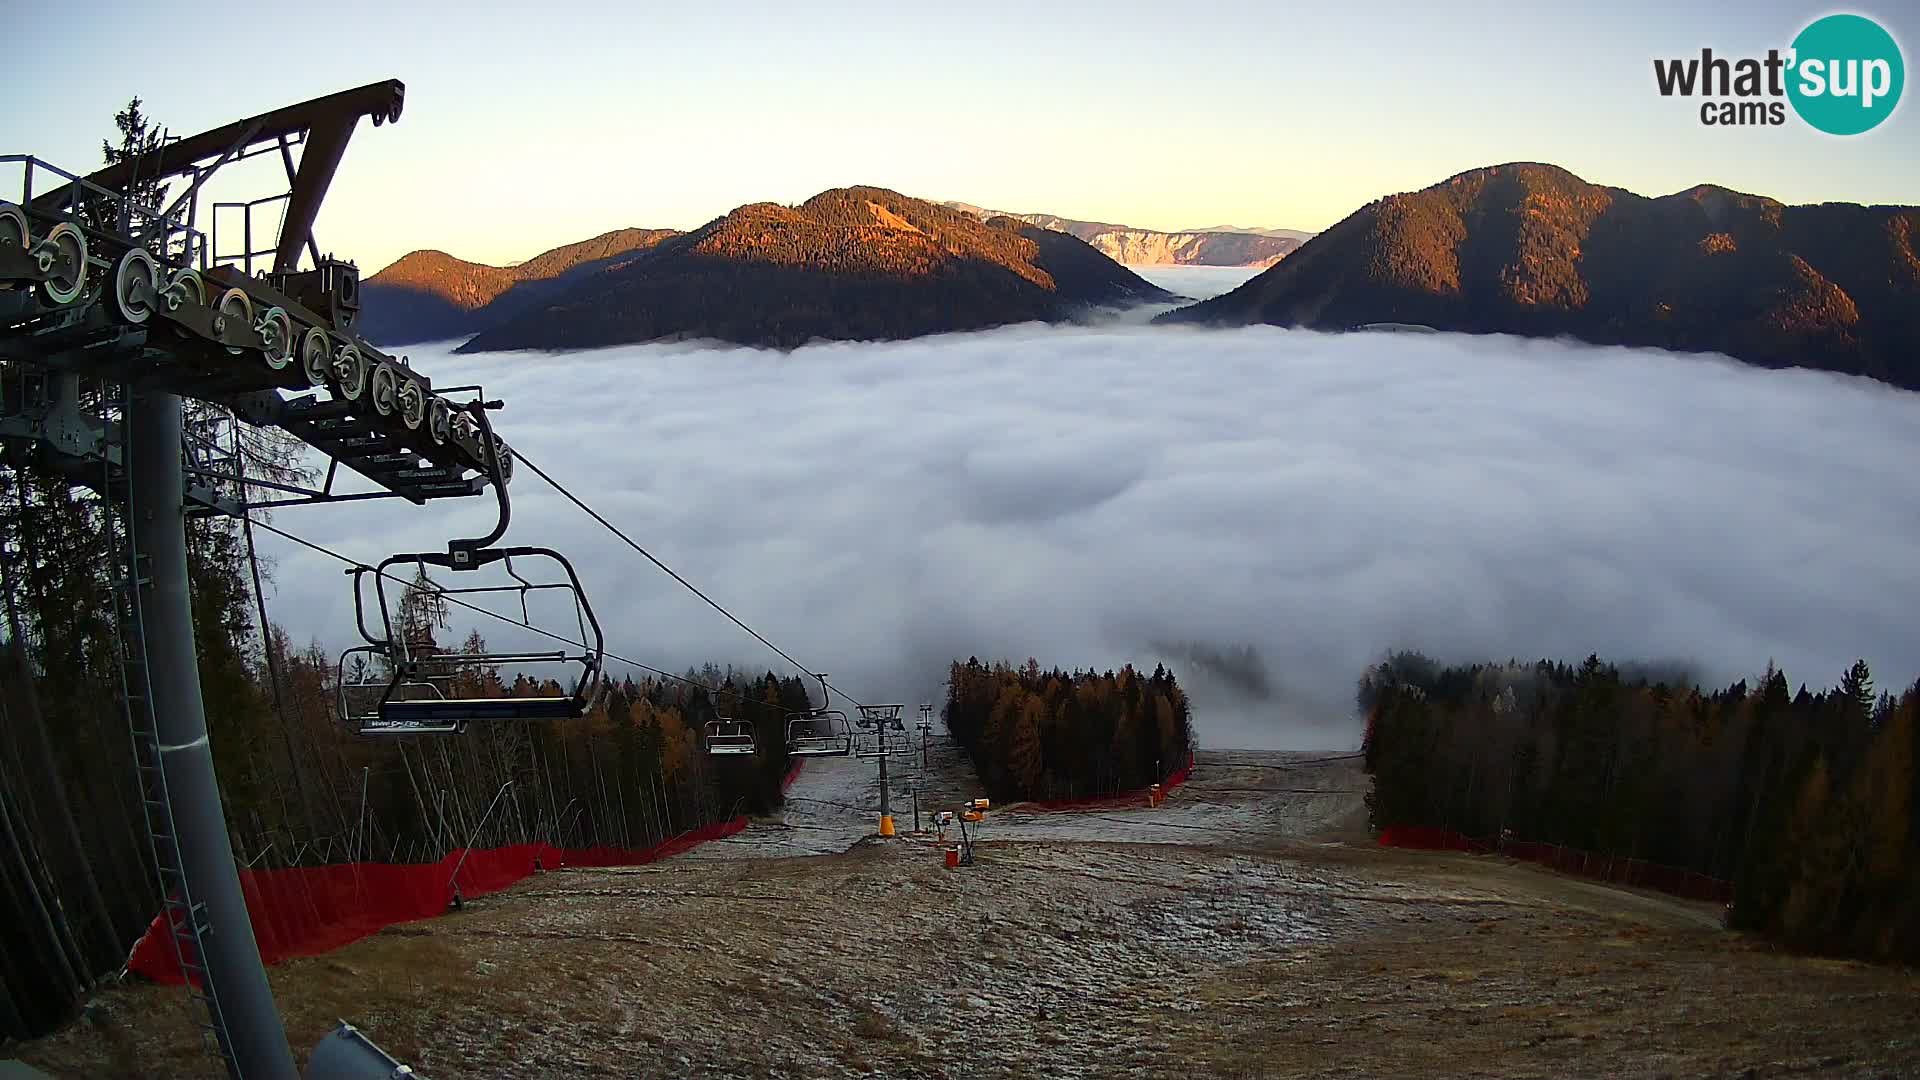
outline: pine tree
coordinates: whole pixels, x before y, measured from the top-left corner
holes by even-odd
[[[1875,714],[1876,701],[1873,691],[1873,682],[1868,664],[1862,659],[1855,662],[1842,679],[1840,691],[1848,720],[1851,724],[1864,727],[1870,724]]]
[[[124,190],[131,202],[154,211],[164,211],[169,185],[156,177],[154,156],[163,144],[164,134],[144,111],[142,99],[136,96],[114,116],[116,138],[102,140],[103,160],[110,165],[128,162],[131,169],[131,181]],[[158,215],[123,204],[109,212],[104,205],[89,208],[89,217],[98,228],[137,233],[144,231]],[[185,244],[182,237],[176,244]]]
[[[1007,758],[1009,770],[1014,782],[1027,797],[1040,797],[1044,765],[1041,744],[1041,722],[1046,710],[1045,699],[1038,695],[1027,695],[1012,722]]]
[[[1875,737],[1869,757],[1860,772],[1859,797],[1865,804],[1865,839],[1868,850],[1866,862],[1868,878],[1879,888],[1895,886],[1906,876],[1913,837],[1909,834],[1913,817],[1915,761],[1915,713],[1920,704],[1911,698],[1893,709]]]

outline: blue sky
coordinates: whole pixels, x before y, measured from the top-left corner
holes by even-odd
[[[1920,202],[1920,111],[1911,100],[1870,135],[1837,140],[1800,125],[1720,129],[1700,125],[1696,104],[1657,95],[1653,57],[1762,54],[1832,7],[1761,0],[1715,11],[1702,4],[1236,4],[1119,0],[1096,4],[706,3],[335,3],[286,7],[286,17],[208,16],[184,35],[179,6],[87,4],[83,31],[45,19],[12,19],[0,149],[91,168],[114,110],[135,93],[172,129],[185,134],[270,108],[390,76],[408,83],[406,112],[397,128],[360,127],[316,231],[323,246],[376,268],[414,247],[437,247],[476,261],[505,262],[619,226],[692,227],[747,201],[795,202],[827,187],[870,182],[916,195],[1161,228],[1233,224],[1321,229],[1380,194],[1422,187],[1466,168],[1513,160],[1550,160],[1594,181],[1657,195],[1707,181],[1794,201]],[[1852,9],[1889,27],[1915,66],[1920,8],[1883,1]],[[163,61],[167,40],[191,50]]]

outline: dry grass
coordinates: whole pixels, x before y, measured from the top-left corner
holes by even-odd
[[[1229,847],[1010,840],[984,846],[978,867],[947,872],[934,845],[874,841],[840,855],[549,873],[444,918],[392,929],[332,954],[275,967],[270,975],[296,1049],[309,1048],[345,1016],[428,1077],[708,1076],[1021,1078],[1044,1075],[1135,1077],[1409,1076],[1920,1075],[1920,984],[1911,972],[1791,956],[1721,930],[1710,908],[1595,885],[1496,860],[1308,844],[1246,846],[1236,832]],[[100,995],[91,1019],[18,1055],[62,1077],[215,1076],[193,1037],[180,990],[130,986]]]

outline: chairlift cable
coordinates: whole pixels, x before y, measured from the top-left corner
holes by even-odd
[[[381,573],[374,568],[315,542],[303,538],[264,521],[254,521],[255,526],[352,567],[361,567],[403,587],[412,583],[389,573]],[[743,692],[715,686],[642,663],[608,650],[603,653],[609,659],[615,660],[647,673],[704,690],[713,695],[728,697],[743,701],[751,700]],[[535,633],[559,643],[587,649],[587,644],[542,628],[523,624],[518,620],[489,609],[443,594],[443,599],[456,606]]]
[[[273,711],[281,729],[293,781],[310,829],[315,827],[313,803],[307,789],[293,741],[283,700],[281,675],[274,651],[266,600],[257,558],[253,529],[254,522],[250,508],[243,507],[240,517],[246,552],[258,613],[262,652],[269,679]],[[243,457],[238,471],[244,476],[245,466]]]
[[[814,676],[814,671],[777,646],[635,541],[584,501],[530,460],[518,448],[508,447],[508,452],[560,494],[647,560],[743,630],[808,676]],[[858,708],[864,704],[841,690],[843,696]]]

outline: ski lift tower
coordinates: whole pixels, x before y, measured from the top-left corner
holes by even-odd
[[[358,267],[320,253],[311,227],[351,135],[364,116],[378,126],[400,118],[405,87],[391,79],[268,112],[192,136],[81,177],[26,154],[0,156],[0,183],[17,174],[20,186],[0,193],[0,460],[98,491],[123,578],[115,610],[125,706],[167,921],[184,973],[231,1076],[270,1080],[296,1076],[285,1030],[271,994],[240,887],[207,737],[188,592],[185,529],[187,516],[368,498],[402,498],[414,503],[504,489],[512,454],[486,421],[484,400],[450,401],[428,378],[359,336]],[[240,456],[237,422],[286,430],[331,459],[324,488],[250,481]],[[286,190],[252,202],[212,204],[212,243],[199,225],[205,182],[226,165],[265,154],[284,165]],[[280,204],[279,235],[256,244],[251,209]],[[374,483],[375,491],[336,492],[333,479],[342,464]],[[237,247],[222,249],[220,210],[245,212]],[[156,183],[179,190],[166,206],[143,203],[138,195]],[[183,401],[197,402],[192,426],[183,424]]]
[[[877,759],[879,771],[880,807],[879,836],[891,838],[896,833],[890,806],[888,758],[909,751],[901,714],[905,704],[858,705],[860,719],[856,722],[864,731],[856,739],[856,757]]]

